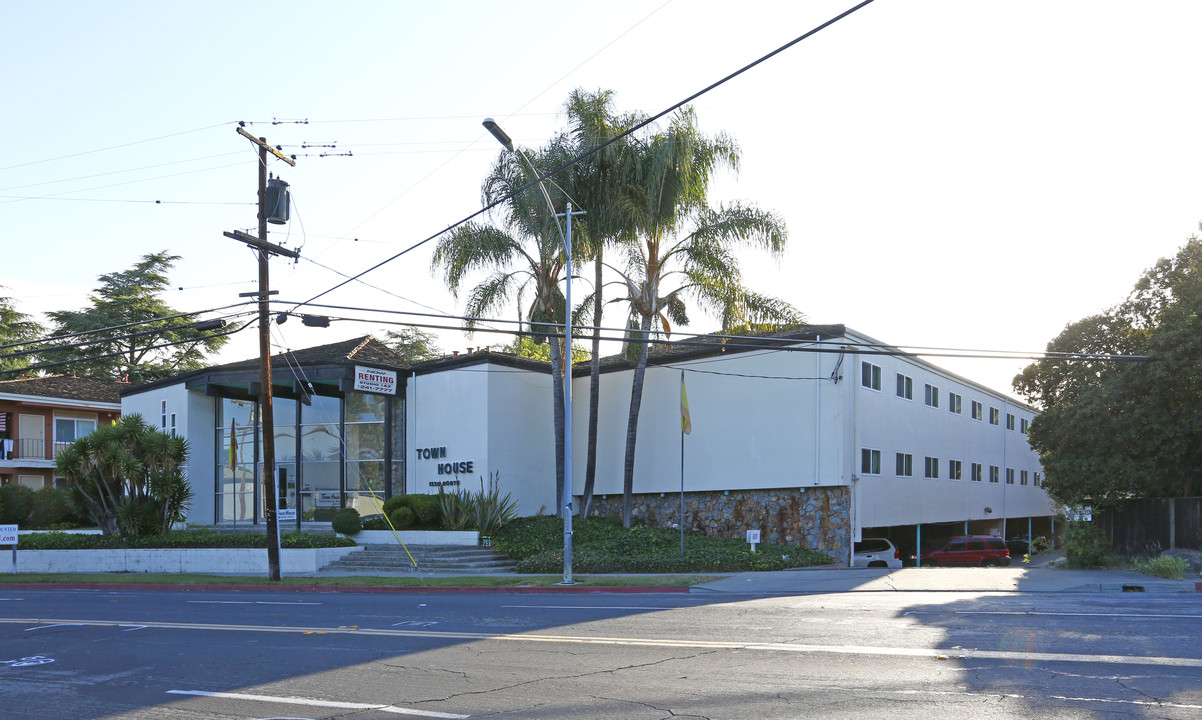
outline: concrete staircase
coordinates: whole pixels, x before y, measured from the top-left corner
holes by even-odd
[[[439,572],[461,574],[493,574],[514,572],[515,563],[506,557],[488,548],[456,546],[409,546],[409,552],[418,565],[417,571],[403,548],[396,545],[364,545],[362,551],[351,553],[321,569],[322,573],[364,573],[411,574],[416,572]]]

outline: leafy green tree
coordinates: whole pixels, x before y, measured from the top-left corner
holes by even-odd
[[[654,133],[635,146],[616,200],[638,235],[625,247],[626,265],[616,270],[625,293],[617,299],[629,306],[632,326],[630,354],[636,357],[625,448],[623,523],[628,526],[631,520],[636,440],[648,351],[653,327],[670,334],[673,324],[688,324],[687,299],[721,318],[722,329],[771,322],[800,323],[803,316],[788,303],[752,291],[744,285],[735,251],[742,247],[760,249],[778,257],[786,248],[787,232],[782,220],[775,214],[741,203],[711,208],[707,199],[710,181],[718,168],[737,169],[740,155],[735,141],[726,135],[707,137],[699,131],[694,110],[687,108],[676,114],[665,131]]]
[[[457,298],[469,275],[486,270],[490,275],[470,291],[465,310],[469,317],[486,317],[516,300],[520,315],[532,330],[554,336],[561,331],[565,309],[565,298],[560,285],[565,279],[565,259],[559,227],[551,209],[536,187],[508,198],[493,217],[495,223],[472,222],[461,226],[439,240],[433,255],[432,268],[443,271],[444,281]],[[498,158],[483,183],[482,194],[486,205],[504,197],[537,177],[518,154],[504,151]],[[564,508],[563,456],[564,440],[563,349],[560,341],[553,339],[549,342],[552,373],[552,394],[556,459],[557,508]],[[567,152],[560,137],[546,148],[526,153],[534,167],[556,167]],[[563,199],[558,193],[552,199],[557,211],[562,211]]]
[[[45,332],[44,328],[29,315],[16,310],[15,301],[9,297],[0,297],[0,345],[13,347],[0,347],[0,372],[21,369],[32,363],[32,355],[4,358],[3,355],[30,350],[31,346],[23,344],[40,338]]]
[[[146,255],[130,269],[102,275],[98,278],[100,283],[90,298],[90,306],[78,311],[56,311],[49,314],[55,324],[54,335],[99,331],[104,331],[88,338],[105,337],[107,341],[74,349],[46,351],[46,359],[74,361],[69,367],[80,375],[117,378],[127,374],[132,382],[147,382],[203,367],[206,354],[218,351],[227,340],[189,327],[177,327],[196,320],[190,316],[161,321],[156,319],[180,314],[160,298],[161,293],[169,287],[167,273],[180,258],[163,251]],[[138,325],[115,330],[106,329],[133,323]],[[116,338],[134,333],[145,333],[132,337]],[[175,345],[163,347],[166,343],[182,343]]]
[[[417,327],[404,327],[398,331],[387,331],[384,341],[386,345],[399,355],[408,363],[416,363],[438,358],[443,354],[436,344],[436,335]]]
[[[174,523],[184,519],[192,494],[183,470],[188,454],[188,444],[182,437],[173,437],[146,424],[139,414],[124,416],[114,424],[102,427],[59,451],[56,457],[56,469],[73,490],[93,521],[105,534],[131,537],[167,533]]]
[[[1202,495],[1202,241],[1194,236],[1172,259],[1162,259],[1142,276],[1126,302],[1105,313],[1072,324],[1048,346],[1051,352],[1110,352],[1146,356],[1147,361],[1100,361],[1067,362],[1054,357],[1036,362],[1015,379],[1015,388],[1044,409],[1032,423],[1028,438],[1041,457],[1047,491],[1060,503],[1105,508],[1134,498]]]
[[[552,343],[546,342],[539,343],[536,338],[523,335],[515,338],[514,342],[507,347],[508,351],[520,357],[550,362]],[[572,353],[573,357],[573,364],[589,361],[591,356],[590,351],[573,343]]]

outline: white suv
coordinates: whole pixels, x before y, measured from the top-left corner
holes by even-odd
[[[898,552],[894,545],[886,538],[865,538],[861,541],[854,543],[853,561],[851,566],[858,567],[900,569],[903,565]]]

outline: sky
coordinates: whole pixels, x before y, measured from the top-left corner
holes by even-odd
[[[501,149],[480,123],[492,116],[520,146],[537,147],[566,125],[562,106],[572,88],[613,90],[618,110],[658,113],[855,5],[851,0],[709,2],[686,0],[593,4],[552,2],[123,2],[0,3],[0,82],[5,110],[0,116],[0,283],[25,313],[81,309],[101,274],[126,269],[150,252],[178,254],[166,301],[183,312],[231,305],[257,285],[254,254],[222,232],[255,229],[256,153],[236,124],[297,156],[296,168],[274,160],[268,169],[292,186],[292,222],[271,228],[270,241],[301,250],[301,261],[272,260],[272,286],[282,301],[308,299],[460,220],[481,208],[480,181]],[[733,135],[742,149],[740,171],[720,174],[710,196],[714,204],[741,199],[781,214],[789,230],[789,250],[776,262],[749,252],[741,256],[748,284],[792,303],[814,323],[838,323],[898,346],[1037,352],[1068,324],[1119,303],[1145,269],[1185,244],[1202,219],[1202,95],[1197,92],[1197,35],[1202,26],[1202,4],[1191,0],[879,0],[693,101],[703,132]],[[377,309],[458,314],[464,308],[430,267],[432,241],[375,270],[318,302]],[[323,330],[294,322],[272,328],[276,346],[296,349],[387,330],[382,324],[338,322]],[[1004,393],[1026,361],[931,358],[934,363]],[[444,331],[438,342],[447,351],[500,343],[505,337]],[[234,336],[217,361],[236,361],[257,354],[253,331]],[[695,314],[689,331],[713,331],[717,320]],[[615,309],[604,324],[619,327],[626,318]]]

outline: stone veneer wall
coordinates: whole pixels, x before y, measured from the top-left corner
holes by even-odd
[[[807,488],[803,493],[796,488],[734,491],[685,492],[685,528],[718,537],[744,537],[747,529],[760,529],[762,541],[795,545],[825,552],[840,559],[850,544],[849,494],[846,486]],[[680,512],[680,494],[667,493],[662,497],[656,494],[634,494],[632,512],[635,523],[655,527],[670,527],[678,523]],[[623,500],[621,494],[595,497],[591,515],[621,517]]]

